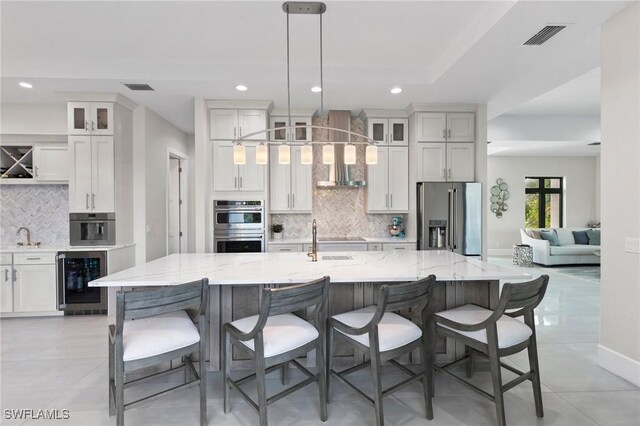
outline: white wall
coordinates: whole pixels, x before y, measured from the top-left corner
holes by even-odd
[[[600,141],[601,136],[599,116],[537,116],[515,115],[502,115],[491,120],[488,125],[488,140],[493,141],[580,141],[591,142]]]
[[[625,251],[625,238],[640,238],[640,5],[636,3],[604,24],[602,35],[602,84],[601,113],[602,143],[601,158],[602,224],[601,315],[599,364],[605,368],[640,386],[640,254]]]
[[[508,201],[509,210],[500,218],[489,212],[487,221],[489,254],[510,254],[513,245],[520,243],[519,229],[524,227],[525,219],[525,190],[524,185],[526,176],[553,176],[564,177],[565,190],[564,201],[564,218],[563,227],[586,227],[587,223],[596,218],[596,157],[513,157],[489,156],[488,161],[488,183],[485,189],[488,197],[490,188],[494,185],[497,178],[502,178],[509,185],[510,197]]]
[[[65,102],[61,104],[1,104],[1,126],[0,133],[16,135],[22,134],[37,135],[64,135],[68,134],[67,125],[67,107]]]

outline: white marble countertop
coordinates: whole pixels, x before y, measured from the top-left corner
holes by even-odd
[[[34,247],[16,246],[17,245],[0,247],[0,253],[44,253],[70,251],[108,251],[115,250],[135,245],[136,244],[131,243],[129,244],[123,244],[108,246],[80,246],[58,245],[42,245],[38,247]]]
[[[318,244],[326,243],[335,244],[360,243],[415,243],[418,241],[414,238],[397,238],[388,236],[390,237],[363,237],[363,240],[359,241],[329,240],[318,240]],[[311,244],[311,237],[306,238],[290,238],[276,239],[270,238],[267,240],[267,244]]]
[[[441,281],[490,280],[519,280],[530,279],[531,275],[521,270],[502,267],[447,251],[357,251],[318,253],[318,262],[312,262],[306,253],[283,253],[279,252],[220,254],[203,253],[197,254],[175,254],[154,260],[90,282],[89,286],[140,286],[177,285],[207,277],[210,284],[221,285],[256,284],[283,284],[305,282],[328,274],[333,282],[391,282],[412,281],[433,274]],[[350,256],[350,260],[327,260],[325,256]]]

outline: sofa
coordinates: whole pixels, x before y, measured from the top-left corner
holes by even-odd
[[[533,262],[539,264],[547,266],[559,265],[582,264],[600,264],[600,255],[599,234],[598,239],[594,238],[585,244],[584,240],[579,242],[583,244],[577,244],[572,231],[591,231],[590,228],[549,228],[547,229],[520,229],[522,244],[530,245],[533,249]],[[558,245],[552,245],[550,241],[541,237],[540,231],[547,232],[546,237],[548,239],[548,231],[555,232]],[[596,240],[599,244],[593,244]]]

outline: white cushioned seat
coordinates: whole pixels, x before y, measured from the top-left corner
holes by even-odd
[[[379,348],[380,352],[384,352],[390,350],[403,346],[414,341],[422,337],[422,331],[418,326],[409,320],[399,315],[392,312],[385,312],[378,326]],[[359,328],[364,326],[370,322],[376,310],[376,306],[372,305],[361,309],[336,315],[331,317],[353,328]],[[369,348],[369,338],[368,333],[357,335],[344,334]]]
[[[269,316],[263,331],[264,349],[264,357],[270,357],[287,352],[313,341],[320,335],[313,325],[297,316],[292,314],[281,314],[283,315]],[[255,315],[234,321],[230,323],[244,333],[250,332],[256,326],[259,316]],[[254,339],[240,342],[255,352]]]
[[[186,312],[182,310],[154,316],[127,321],[123,324],[123,361],[130,361],[145,358],[179,349],[190,345],[199,342],[200,338],[198,330]]]
[[[581,245],[571,244],[573,245],[553,246],[550,247],[550,255],[592,255],[595,251],[600,249],[600,246],[590,245]]]
[[[497,328],[499,348],[507,348],[525,341],[532,335],[532,331],[525,323],[504,314],[497,322]],[[477,324],[487,319],[494,312],[492,311],[472,304],[468,304],[456,308],[440,312],[435,315],[463,324]],[[440,324],[438,326],[452,330],[460,334],[486,344],[487,340],[486,330],[470,331],[462,331]]]

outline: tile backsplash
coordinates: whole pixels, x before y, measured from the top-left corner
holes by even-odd
[[[392,217],[399,214],[367,214],[365,200],[366,188],[325,188],[319,189],[315,185],[318,180],[328,180],[328,166],[322,164],[322,145],[314,145],[314,160],[312,176],[313,188],[313,195],[312,214],[273,214],[270,218],[270,224],[279,223],[284,224],[284,238],[291,238],[309,237],[311,233],[311,223],[314,218],[317,222],[318,234],[323,237],[381,237],[388,236],[387,227],[391,222]],[[357,145],[357,164],[352,166],[353,180],[366,180],[366,165],[364,159],[365,145]],[[358,117],[352,117],[351,130],[358,133],[364,133],[364,124]],[[323,130],[313,129],[313,140],[327,140],[327,136]],[[314,117],[313,125],[327,125],[326,118]],[[400,215],[405,221],[407,215]]]
[[[16,230],[23,226],[30,228],[32,241],[39,241],[46,245],[69,244],[69,209],[68,204],[69,196],[68,185],[1,185],[0,190],[0,241],[2,246],[12,245],[17,241]],[[25,238],[23,233],[21,240]]]

